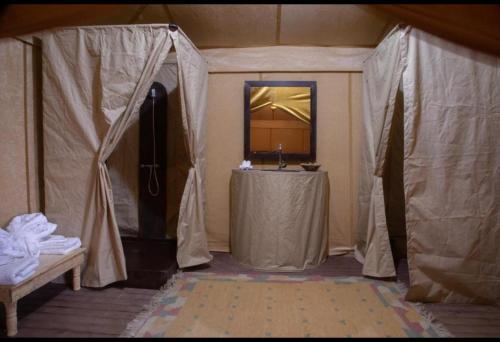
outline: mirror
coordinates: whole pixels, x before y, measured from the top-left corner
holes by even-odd
[[[244,150],[245,160],[260,160],[265,161],[278,160],[278,145],[282,145],[282,155],[285,161],[315,161],[316,157],[316,81],[245,81],[244,94],[244,107],[245,111],[244,126]]]

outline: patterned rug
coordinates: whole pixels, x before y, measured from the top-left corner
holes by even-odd
[[[178,274],[153,300],[148,308],[129,324],[122,336],[141,337],[440,337],[451,336],[447,330],[436,321],[418,305],[404,301],[405,288],[401,284],[374,280],[361,277],[332,277],[256,274],[231,274],[192,272]]]

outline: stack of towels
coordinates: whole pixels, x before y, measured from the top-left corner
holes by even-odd
[[[251,162],[250,160],[246,161],[248,160],[242,160],[244,161],[240,164],[239,168],[243,170],[248,170],[253,169],[253,165],[252,167]]]
[[[39,258],[40,254],[66,254],[82,245],[79,238],[66,238],[60,235],[51,235],[55,232],[57,225],[48,221],[46,217],[41,213],[33,213],[14,217],[5,229],[0,229],[0,284],[7,285],[17,284],[33,275],[39,265]]]

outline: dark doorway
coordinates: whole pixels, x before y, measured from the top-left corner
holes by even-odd
[[[387,151],[386,160],[383,177],[383,184],[386,220],[387,224],[391,248],[396,268],[402,259],[406,260],[407,254],[406,217],[405,219],[405,201],[403,171],[404,163],[404,123],[403,92],[399,90],[396,97],[395,110],[393,116],[389,140],[389,146]]]
[[[167,114],[168,94],[162,83],[154,82],[149,91],[147,96],[140,109],[139,118],[139,174],[138,233],[137,237],[121,237],[125,255],[128,279],[118,284],[129,287],[159,289],[177,271],[176,253],[177,249],[176,240],[167,239]]]
[[[139,229],[138,237],[142,238],[159,239],[164,239],[166,235],[166,197],[167,137],[167,93],[165,87],[160,83],[154,82],[149,91],[148,95],[140,109],[139,134]]]

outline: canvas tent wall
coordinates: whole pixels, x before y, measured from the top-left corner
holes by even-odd
[[[113,282],[126,279],[125,262],[114,211],[110,177],[105,162],[113,151],[128,127],[137,120],[138,110],[173,44],[177,52],[182,121],[190,163],[190,167],[180,206],[177,231],[178,243],[177,260],[181,268],[201,264],[211,260],[206,241],[205,224],[204,182],[205,164],[205,111],[208,74],[206,64],[197,50],[181,30],[170,30],[168,25],[127,25],[62,28],[43,35],[44,167],[46,215],[52,221],[58,224],[58,232],[67,236],[79,236],[87,249],[83,273],[82,285],[92,287],[101,287]]]
[[[395,272],[389,241],[382,184],[395,108],[398,88],[402,85],[403,107],[403,178],[408,259],[410,282],[407,299],[415,301],[479,303],[500,301],[500,293],[500,151],[497,136],[500,131],[500,59],[447,41],[411,27],[396,27],[377,48],[364,64],[364,153],[361,158],[362,172],[360,183],[357,257],[363,264],[363,274],[378,277],[392,277]]]

